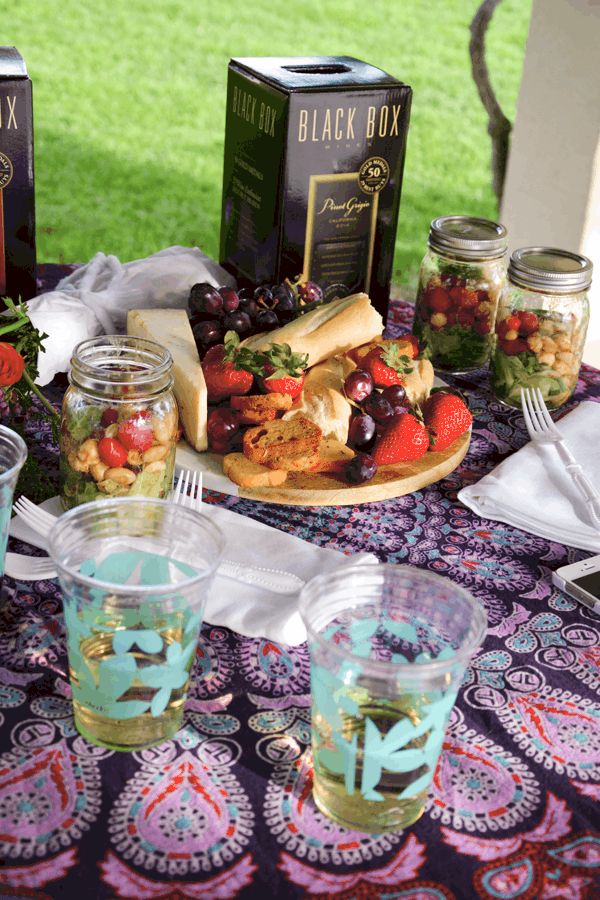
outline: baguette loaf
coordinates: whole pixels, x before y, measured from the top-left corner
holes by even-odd
[[[343,472],[349,460],[353,458],[355,454],[351,448],[344,444],[332,439],[323,439],[319,447],[318,456],[318,461],[310,467],[309,472],[334,472],[339,473]]]
[[[346,445],[349,427],[352,416],[352,406],[343,394],[343,383],[346,375],[355,368],[354,362],[344,356],[329,359],[315,366],[307,371],[302,393],[294,401],[290,410],[284,413],[282,418],[289,421],[299,416],[304,416],[320,427],[324,440],[331,439]]]
[[[369,297],[362,292],[345,298],[340,298],[313,310],[279,328],[269,332],[251,336],[242,342],[242,346],[254,350],[267,351],[271,344],[289,344],[293,352],[308,354],[308,365],[312,367],[332,356],[338,355],[371,340],[383,332],[383,318],[371,305]]]

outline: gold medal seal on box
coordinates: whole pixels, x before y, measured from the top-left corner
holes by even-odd
[[[8,185],[12,178],[13,173],[13,169],[11,161],[5,154],[0,152],[0,190]]]
[[[358,183],[361,190],[367,194],[373,194],[381,192],[388,182],[390,177],[390,167],[386,160],[382,157],[371,157],[364,162],[361,167],[358,174]]]

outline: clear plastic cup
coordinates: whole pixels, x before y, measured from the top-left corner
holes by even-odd
[[[8,535],[8,530],[13,502],[14,492],[18,477],[27,457],[27,448],[25,443],[19,435],[7,427],[0,425],[0,574],[4,573],[5,558]]]
[[[68,636],[69,667],[76,725],[81,734],[92,742],[115,750],[139,750],[161,743],[171,737],[181,726],[193,660],[209,588],[224,547],[222,532],[206,517],[199,512],[161,500],[125,498],[97,501],[76,507],[59,517],[48,538],[49,553],[55,563],[62,592]]]
[[[483,607],[466,591],[444,577],[411,567],[383,564],[372,566],[352,565],[314,578],[300,591],[299,610],[307,629],[311,663],[313,782],[313,797],[321,812],[351,830],[379,833],[402,829],[415,822],[422,813],[442,747],[446,725],[469,660],[486,635],[487,617]]]

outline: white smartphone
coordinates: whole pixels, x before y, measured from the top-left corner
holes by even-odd
[[[600,554],[588,559],[562,567],[554,572],[552,578],[554,585],[595,612],[600,613]]]

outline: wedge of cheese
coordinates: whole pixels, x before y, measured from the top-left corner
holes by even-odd
[[[198,353],[186,310],[182,309],[140,309],[127,311],[127,333],[134,336],[150,339],[155,341],[168,349],[173,359],[174,393],[178,404],[181,423],[186,440],[198,451],[208,450],[207,421],[207,391]]]

